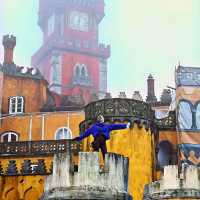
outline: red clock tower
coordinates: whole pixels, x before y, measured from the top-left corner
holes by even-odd
[[[104,0],[39,0],[39,19],[38,23],[43,33],[43,43],[41,47],[32,57],[32,65],[40,69],[41,72],[48,81],[49,83],[50,90],[54,91],[59,94],[73,96],[82,95],[86,103],[90,102],[93,94],[97,95],[101,98],[107,93],[107,60],[110,55],[110,47],[99,43],[99,25],[104,16]]]

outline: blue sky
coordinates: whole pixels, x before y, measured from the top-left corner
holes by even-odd
[[[156,80],[155,84],[156,92],[159,99],[162,89],[168,85],[174,85],[174,70],[179,61],[184,65],[193,66],[200,66],[200,0],[105,0],[106,6],[106,15],[100,27],[100,41],[111,45],[111,57],[108,63],[108,88],[115,97],[119,91],[126,91],[130,98],[134,90],[140,90],[145,99],[146,93],[146,79],[149,73],[153,74]],[[30,56],[41,46],[41,33],[37,24],[38,0],[0,0],[0,37],[9,32],[17,36],[17,46],[15,50],[15,62],[19,65],[30,65]],[[2,61],[3,53],[3,49],[1,45],[0,50],[0,58]]]

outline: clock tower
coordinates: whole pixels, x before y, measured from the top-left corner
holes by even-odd
[[[99,25],[104,16],[104,0],[39,0],[39,18],[38,23],[43,33],[43,43],[39,50],[32,56],[32,65],[40,69],[41,72],[48,81],[50,90],[62,95],[67,95],[72,96],[81,95],[86,103],[90,102],[93,95],[97,95],[101,98],[104,97],[107,91],[107,60],[110,55],[110,47],[99,43]]]

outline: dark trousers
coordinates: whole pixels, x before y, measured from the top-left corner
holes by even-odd
[[[101,134],[102,135],[98,135],[94,140],[94,142],[92,142],[92,147],[94,151],[99,151],[100,148],[103,156],[104,161],[105,159],[105,155],[107,152],[106,142],[106,138]]]

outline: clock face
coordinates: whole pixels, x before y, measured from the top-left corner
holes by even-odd
[[[87,32],[88,31],[89,21],[89,16],[85,13],[76,11],[72,11],[70,15],[70,27],[75,30],[83,31]]]

